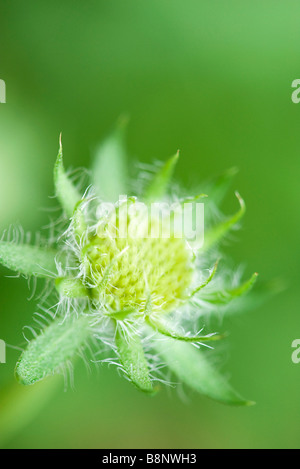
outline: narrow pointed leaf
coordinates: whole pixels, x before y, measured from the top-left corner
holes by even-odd
[[[193,343],[208,342],[216,341],[220,340],[225,337],[225,335],[215,334],[216,333],[205,335],[197,335],[193,336],[187,335],[181,335],[172,329],[169,325],[164,322],[148,317],[147,322],[152,328],[161,334],[167,337],[175,339],[180,341]]]
[[[159,199],[165,195],[172,177],[175,167],[179,158],[179,151],[178,153],[168,160],[158,171],[155,175],[147,188],[144,196],[146,201],[150,202]]]
[[[119,198],[120,195],[127,195],[127,155],[125,145],[124,131],[127,123],[124,121],[119,124],[114,132],[102,143],[98,147],[95,152],[94,161],[92,170],[93,184],[98,195],[100,197],[106,201],[116,202]]]
[[[201,298],[204,300],[217,305],[225,305],[233,300],[238,298],[248,293],[252,288],[257,280],[258,274],[254,273],[249,280],[248,280],[241,285],[233,289],[226,289],[219,291],[208,293],[207,294],[203,293]]]
[[[19,382],[24,385],[31,385],[61,370],[68,361],[75,357],[77,353],[85,344],[91,334],[88,317],[83,315],[78,317],[70,317],[63,321],[61,317],[57,318],[50,326],[44,329],[38,337],[30,342],[21,356],[16,368],[16,376]]]
[[[270,281],[260,282],[256,285],[255,290],[249,296],[247,300],[247,304],[245,305],[245,309],[254,309],[259,307],[267,301],[279,294],[283,293],[287,289],[288,285],[285,279],[279,277],[275,278]]]
[[[72,182],[67,175],[64,168],[63,161],[63,151],[60,137],[60,143],[59,150],[56,162],[54,168],[54,180],[56,195],[61,205],[68,217],[72,217],[76,204],[80,201],[81,197],[78,191]]]
[[[150,377],[148,364],[144,354],[143,346],[138,335],[133,336],[118,328],[116,335],[116,344],[120,360],[121,363],[130,381],[140,390],[147,393],[153,393],[154,391]]]
[[[246,209],[244,201],[237,192],[236,195],[240,204],[240,208],[238,212],[234,215],[218,225],[212,228],[205,233],[205,237],[204,248],[200,250],[200,253],[209,249],[221,240],[234,226],[238,223],[245,213]]]
[[[228,315],[239,313],[243,313],[254,310],[261,307],[263,305],[268,301],[284,291],[288,286],[282,278],[275,278],[270,281],[264,282],[259,282],[255,285],[255,289],[251,290],[251,293],[245,298],[242,296],[230,306],[230,310],[225,313]]]
[[[171,339],[166,339],[161,336],[162,340],[156,340],[155,347],[162,357],[164,361],[180,380],[196,391],[210,398],[225,404],[239,406],[246,406],[253,405],[253,403],[244,399],[236,392],[233,389],[223,376],[213,367],[204,353],[194,348],[193,345]]]
[[[208,285],[213,279],[216,273],[218,267],[219,261],[219,259],[215,264],[213,269],[211,273],[205,282],[195,289],[193,291],[190,296],[190,298],[191,298],[197,294],[200,291]]]
[[[76,205],[74,210],[72,219],[74,231],[76,235],[76,236],[79,240],[85,231],[86,231],[87,227],[84,214],[83,211],[83,204],[86,200],[80,200]]]
[[[238,172],[238,168],[234,167],[227,170],[215,178],[208,182],[206,190],[209,195],[209,199],[208,203],[213,202],[215,205],[220,206],[232,183],[234,177]]]
[[[0,263],[4,266],[12,270],[27,276],[45,277],[54,276],[56,271],[55,257],[58,253],[54,250],[27,245],[18,245],[11,242],[0,241]]]

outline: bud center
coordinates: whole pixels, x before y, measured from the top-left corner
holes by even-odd
[[[83,249],[83,260],[88,281],[91,286],[91,293],[94,299],[103,302],[114,310],[133,308],[143,313],[150,297],[153,310],[166,312],[175,308],[184,298],[185,292],[191,283],[193,270],[191,260],[191,253],[184,239],[172,237],[166,238],[161,237],[155,238],[148,237],[142,238],[135,238],[132,233],[125,238],[116,237],[116,228],[110,228],[106,225],[105,230],[98,230],[98,234],[90,238],[89,242]]]

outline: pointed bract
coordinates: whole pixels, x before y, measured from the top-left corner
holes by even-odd
[[[54,168],[54,177],[55,193],[63,209],[68,217],[71,218],[77,203],[80,201],[81,197],[77,189],[67,175],[64,168],[63,161],[63,152],[61,140],[61,136],[60,135],[59,150],[58,154]]]
[[[102,143],[98,147],[95,152],[92,173],[92,182],[98,196],[103,200],[112,202],[116,202],[119,198],[120,195],[127,195],[127,154],[125,146],[124,129],[126,123],[121,122],[110,136]]]
[[[16,244],[12,242],[0,241],[0,263],[9,269],[28,277],[33,276],[45,278],[51,277],[55,277],[57,271],[55,262],[55,258],[58,253],[54,250],[35,246]]]
[[[253,403],[244,399],[236,392],[233,389],[226,380],[211,364],[208,360],[205,353],[200,350],[195,349],[192,344],[177,341],[172,338],[168,339],[160,335],[161,340],[155,341],[155,348],[162,357],[164,361],[180,380],[194,390],[210,398],[225,404],[239,406],[246,406],[253,405]]]
[[[83,210],[83,203],[86,201],[83,199],[76,204],[73,214],[72,221],[75,235],[78,240],[80,240],[81,236],[83,235],[87,228]]]
[[[246,209],[245,203],[241,196],[236,191],[236,196],[240,204],[240,208],[238,212],[231,217],[212,228],[205,233],[205,237],[204,246],[200,251],[200,253],[205,251],[209,249],[219,242],[229,231],[235,227],[235,226],[241,219],[245,213]]]
[[[230,187],[233,179],[238,172],[238,170],[236,167],[232,167],[216,177],[210,181],[204,186],[206,191],[209,193],[209,199],[208,203],[213,202],[216,206],[220,206]]]
[[[167,337],[175,339],[180,341],[194,343],[209,342],[216,341],[220,340],[225,337],[224,335],[216,334],[215,333],[206,335],[197,335],[193,336],[189,335],[181,335],[177,333],[174,329],[164,322],[160,320],[149,317],[147,321],[150,326],[155,330],[161,334]]]
[[[213,279],[217,271],[218,266],[219,262],[219,259],[215,264],[209,276],[205,282],[195,289],[193,291],[190,296],[190,298],[191,298],[197,294],[200,291],[208,285]]]
[[[147,202],[152,202],[159,199],[164,197],[166,193],[175,169],[177,163],[179,158],[179,151],[163,165],[154,176],[148,187],[147,187],[145,192],[144,197]]]
[[[201,299],[213,304],[220,305],[225,305],[238,298],[248,293],[252,288],[257,280],[258,274],[254,273],[251,278],[239,286],[235,288],[231,289],[225,289],[218,291],[207,293],[203,292]]]
[[[154,391],[150,377],[148,364],[144,352],[140,337],[138,335],[134,335],[127,333],[119,328],[118,327],[116,334],[116,345],[120,361],[126,374],[131,382],[142,391],[148,393],[153,393]]]
[[[17,363],[15,374],[19,382],[24,385],[31,385],[59,371],[62,371],[67,362],[73,359],[78,352],[83,348],[91,333],[88,317],[82,315],[78,317],[76,316],[69,317],[64,320],[59,317],[49,326],[43,330],[39,336],[30,342]]]

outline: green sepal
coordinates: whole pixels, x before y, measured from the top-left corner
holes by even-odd
[[[180,341],[194,343],[207,342],[218,341],[224,338],[226,335],[216,334],[216,333],[204,335],[189,336],[181,335],[174,331],[172,327],[169,327],[169,325],[156,318],[151,317],[147,317],[146,320],[149,325],[155,330],[161,334],[167,337],[175,339]]]
[[[236,406],[249,406],[255,403],[243,399],[230,385],[226,380],[212,365],[208,359],[205,352],[198,350],[190,344],[162,336],[158,336],[158,340],[154,342],[155,348],[161,356],[163,360],[179,379],[183,383],[184,383],[194,390],[208,397],[224,404]]]
[[[127,119],[121,119],[116,128],[98,147],[95,152],[92,170],[92,182],[98,196],[107,201],[116,202],[119,198],[120,195],[126,195],[128,190],[127,185],[127,153],[125,145],[125,131],[127,123]]]
[[[231,217],[212,228],[207,231],[205,235],[204,247],[199,251],[200,253],[209,249],[220,241],[234,226],[238,223],[245,213],[246,209],[245,202],[241,197],[236,191],[236,196],[238,199],[240,206],[239,211]]]
[[[147,202],[152,202],[160,199],[164,197],[166,193],[174,171],[179,158],[179,151],[174,156],[169,159],[158,171],[154,176],[152,180],[148,186],[145,191],[144,198]]]
[[[16,244],[12,242],[0,241],[0,263],[4,266],[10,269],[26,276],[33,276],[45,278],[55,276],[57,270],[55,262],[55,258],[58,252],[52,249],[37,247],[39,246],[22,245]]]
[[[117,327],[115,341],[120,361],[129,380],[141,391],[152,394],[154,391],[150,376],[149,367],[144,352],[140,337],[136,334],[126,333],[123,328]]]
[[[260,307],[272,298],[280,294],[286,290],[288,286],[284,278],[275,277],[274,279],[267,281],[257,282],[255,288],[247,298],[247,300],[242,305],[243,312],[256,309]],[[238,311],[239,309],[239,305],[237,305]]]
[[[55,281],[55,285],[57,290],[61,297],[70,298],[83,298],[88,297],[89,294],[87,289],[82,283],[79,279],[73,278],[57,278]]]
[[[83,203],[86,202],[83,198],[75,206],[72,218],[73,227],[76,237],[80,240],[81,237],[87,229],[87,226],[82,208]]]
[[[81,197],[78,191],[72,182],[67,175],[64,168],[63,161],[63,151],[62,147],[61,136],[60,136],[58,157],[57,157],[54,168],[54,182],[56,195],[63,209],[68,217],[71,218],[73,214],[76,204],[80,201]]]
[[[232,167],[222,173],[209,181],[204,187],[207,192],[209,196],[208,204],[212,203],[211,202],[217,206],[220,206],[230,187],[233,179],[238,172],[238,168]]]
[[[195,289],[193,291],[189,296],[189,298],[190,298],[194,297],[197,293],[207,286],[213,279],[217,271],[219,260],[217,260],[209,276],[205,281],[205,282]]]
[[[251,278],[239,286],[235,288],[231,289],[225,289],[218,291],[207,293],[202,293],[201,299],[213,304],[220,305],[225,305],[238,298],[248,293],[252,288],[257,280],[258,274],[254,273]]]
[[[88,316],[84,315],[77,316],[71,316],[65,319],[61,317],[57,317],[54,322],[43,330],[39,336],[30,342],[18,361],[15,372],[17,380],[24,385],[32,385],[57,372],[62,370],[68,361],[72,360],[76,355],[84,346],[91,334],[90,323]]]

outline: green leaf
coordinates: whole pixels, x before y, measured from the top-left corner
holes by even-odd
[[[154,391],[150,377],[148,364],[146,359],[141,341],[138,335],[134,335],[127,333],[119,328],[117,328],[116,337],[116,344],[120,360],[121,363],[130,381],[140,390],[147,393],[153,393]]]
[[[192,336],[180,335],[175,331],[165,322],[160,321],[156,318],[147,317],[147,322],[152,328],[161,334],[167,337],[175,339],[180,341],[194,343],[207,342],[216,341],[220,340],[226,336],[214,333],[201,336],[201,335]]]
[[[15,373],[19,382],[24,385],[31,385],[61,370],[68,361],[75,357],[76,353],[84,346],[91,333],[90,329],[89,320],[87,316],[82,315],[78,317],[74,316],[64,319],[59,317],[48,327],[43,330],[39,336],[28,344],[27,349],[23,352],[17,365]]]
[[[83,298],[88,297],[88,291],[86,288],[79,279],[73,278],[57,278],[55,281],[55,285],[58,292],[59,292],[60,296],[67,298]]]
[[[208,285],[213,279],[216,273],[218,267],[219,261],[218,259],[214,266],[211,273],[205,282],[198,287],[193,291],[189,297],[190,298],[191,298],[197,294],[200,291]]]
[[[151,202],[155,200],[158,200],[163,197],[166,193],[176,165],[179,158],[179,151],[178,153],[168,160],[158,171],[153,178],[146,190],[144,197],[146,201]]]
[[[254,310],[260,307],[268,301],[278,295],[285,291],[287,287],[286,281],[282,278],[275,277],[274,279],[267,281],[261,282],[257,282],[255,288],[247,298],[247,301],[241,304],[243,311]],[[237,308],[241,309],[238,302]]]
[[[225,404],[239,406],[249,406],[255,404],[244,399],[236,392],[233,389],[226,380],[210,363],[205,353],[200,350],[195,349],[193,345],[172,339],[167,339],[161,336],[161,340],[155,341],[155,347],[162,357],[165,362],[181,381],[196,391],[210,398]]]
[[[55,274],[57,270],[56,268],[55,259],[57,252],[54,250],[27,245],[18,245],[11,242],[0,241],[0,263],[6,267],[12,270],[27,276],[48,277]]]
[[[82,206],[84,202],[87,202],[83,199],[82,198],[76,205],[74,210],[72,219],[74,232],[77,238],[80,239],[84,232],[86,231],[87,227],[84,214],[83,212],[83,208]]]
[[[220,206],[232,183],[234,177],[238,172],[238,168],[234,167],[227,170],[215,178],[208,182],[206,190],[209,195],[209,199],[208,203],[213,202],[215,205]]]
[[[127,121],[123,119],[118,125],[114,132],[102,143],[98,147],[95,152],[94,161],[92,169],[92,181],[98,196],[107,201],[116,202],[119,198],[120,195],[127,195],[127,155],[125,145],[124,131],[126,127]]]
[[[54,180],[56,195],[61,205],[68,217],[72,217],[76,204],[80,201],[81,197],[79,193],[76,188],[68,177],[65,171],[63,163],[63,151],[62,147],[61,136],[60,135],[59,150],[56,162],[54,168]]]
[[[245,202],[236,191],[236,195],[240,204],[240,208],[238,212],[223,222],[209,230],[205,233],[205,237],[204,248],[200,251],[205,251],[209,249],[214,245],[220,241],[234,226],[238,223],[245,213],[246,209]]]
[[[201,299],[217,305],[223,305],[227,304],[233,300],[238,298],[248,293],[252,288],[257,280],[258,274],[254,273],[249,280],[248,280],[241,285],[233,289],[226,289],[219,291],[208,293],[203,293]]]

